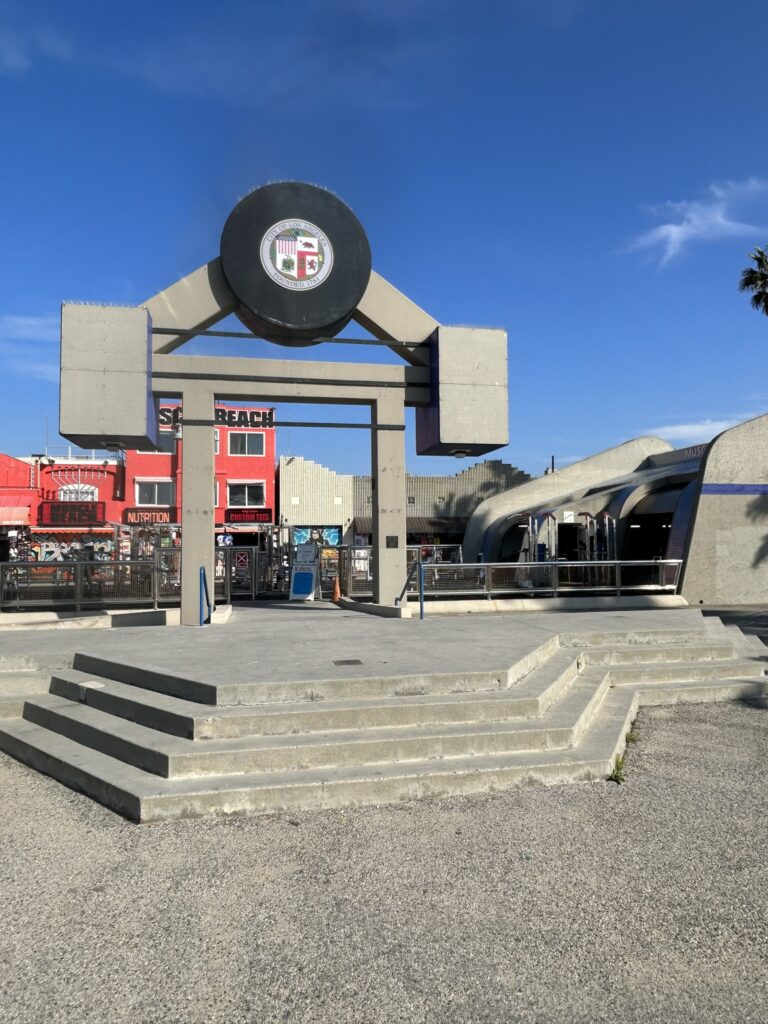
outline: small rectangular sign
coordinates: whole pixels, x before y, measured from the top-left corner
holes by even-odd
[[[237,507],[235,508],[227,508],[225,512],[225,522],[233,524],[271,524],[273,521],[271,508],[259,508]]]
[[[177,509],[173,508],[130,508],[125,510],[125,523],[129,525],[139,525],[143,526],[162,525],[169,525],[173,523],[178,523],[177,513]]]
[[[99,501],[69,502],[65,501],[42,501],[39,508],[39,526],[78,526],[101,525],[105,523],[105,502]]]

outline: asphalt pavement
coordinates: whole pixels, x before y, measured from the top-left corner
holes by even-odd
[[[222,1024],[289,1022],[469,1024],[473,1022],[727,1024],[768,1021],[768,710],[743,704],[663,707],[641,711],[626,759],[626,784],[594,783],[389,806],[264,817],[175,821],[149,827],[133,824],[0,754],[0,907],[0,1022],[25,1024]]]

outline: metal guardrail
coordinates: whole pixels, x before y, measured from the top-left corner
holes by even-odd
[[[682,560],[514,563],[468,563],[422,559],[420,547],[408,548],[408,595],[417,596],[421,578],[426,597],[494,597],[509,596],[550,597],[583,594],[676,593]],[[80,608],[137,605],[179,604],[181,593],[181,548],[159,549],[152,560],[73,562],[0,562],[0,608],[5,610],[57,606]],[[215,551],[214,592],[216,603],[229,603],[232,598],[284,592],[289,578],[284,566],[275,564],[266,552],[232,547]],[[354,599],[373,596],[371,549],[339,549],[337,559],[328,558],[323,575],[323,590],[330,592],[337,570],[340,574],[343,592]]]
[[[0,609],[11,610],[39,607],[71,607],[78,611],[83,608],[135,605],[153,605],[180,603],[181,592],[181,558],[179,549],[160,549],[152,560],[113,561],[25,562],[0,563]],[[215,580],[215,598],[220,604],[229,601],[229,577]]]
[[[548,597],[610,594],[618,596],[637,592],[676,593],[683,560],[665,560],[569,562],[561,561],[534,563],[446,563],[420,562],[420,574],[424,576],[423,593],[429,597],[472,597],[491,598],[504,596],[531,597]],[[371,597],[373,592],[370,574],[355,568],[354,553],[344,579],[349,597]],[[409,561],[407,594],[415,597],[419,592],[419,585],[412,572],[414,561]]]

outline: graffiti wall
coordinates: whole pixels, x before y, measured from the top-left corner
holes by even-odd
[[[84,534],[75,536],[52,533],[50,534],[35,534],[28,540],[29,559],[46,562],[81,561],[86,555],[98,561],[110,561],[114,556],[114,541],[111,536]]]
[[[324,546],[331,547],[337,547],[341,542],[341,527],[318,526],[310,527],[305,527],[294,527],[293,532],[293,540],[295,544],[314,543]]]

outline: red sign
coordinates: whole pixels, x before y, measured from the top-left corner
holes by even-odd
[[[227,508],[225,514],[225,522],[233,524],[272,524],[272,509],[266,508],[238,507],[240,508]]]
[[[105,503],[100,501],[69,502],[65,501],[42,501],[39,507],[39,526],[86,526],[101,525],[105,523]]]

